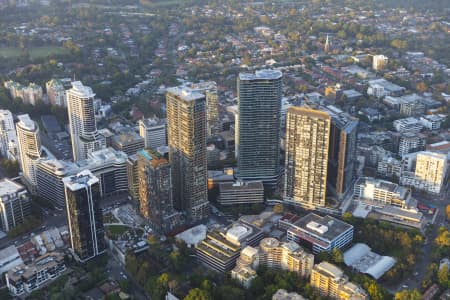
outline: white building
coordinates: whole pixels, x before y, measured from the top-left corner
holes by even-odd
[[[105,147],[106,142],[98,132],[95,119],[94,104],[94,99],[95,95],[90,87],[83,85],[80,81],[72,82],[72,88],[66,91],[69,121],[73,152],[74,161],[86,159],[89,153],[93,152]]]
[[[0,154],[5,157],[9,159],[16,159],[16,155],[18,150],[17,147],[17,136],[12,113],[8,110],[0,110]],[[13,147],[12,151],[10,151],[10,145],[14,146]]]
[[[150,148],[155,150],[159,147],[167,145],[167,119],[161,119],[154,117],[155,118],[144,119],[139,121],[139,133],[142,138],[144,138],[145,144],[145,148]]]
[[[4,83],[4,87],[8,89],[12,98],[20,98],[26,104],[36,105],[40,101],[42,100],[43,94],[42,88],[38,85],[34,83],[30,83],[28,86],[24,86],[21,84],[10,80]]]
[[[411,117],[407,117],[409,118],[399,119],[395,120],[393,123],[394,128],[399,132],[405,132],[416,133],[420,132],[423,128],[423,126],[419,120],[415,118]]]
[[[387,181],[373,178],[369,177],[360,177],[356,182],[354,186],[354,196],[360,200],[364,201],[377,202],[383,205],[392,205],[401,207],[405,207],[410,198],[410,193],[408,189],[400,186],[397,184]]]
[[[32,120],[30,118],[28,114],[18,116],[19,121],[16,125],[18,139],[18,143],[20,156],[20,164],[25,182],[29,185],[32,190],[36,190],[37,184],[36,166],[41,156],[42,152],[40,138],[39,129],[36,123]]]
[[[421,117],[420,118],[420,122],[426,129],[431,130],[439,130],[441,126],[441,123],[445,120],[445,116],[443,115],[425,115]]]
[[[48,98],[51,105],[66,107],[67,105],[65,89],[63,84],[60,80],[52,79],[46,83],[46,89]]]
[[[406,132],[400,137],[399,142],[399,146],[398,155],[401,157],[406,154],[423,150],[425,149],[426,141],[426,136],[419,134],[410,132]]]
[[[382,70],[387,65],[388,61],[388,57],[387,57],[383,55],[374,55],[373,58],[372,64],[372,68],[376,71]]]
[[[26,218],[30,216],[31,212],[29,195],[25,187],[15,182],[8,179],[0,180],[0,229],[5,232],[7,232],[11,229],[25,222]]]
[[[0,251],[0,273],[2,274],[15,267],[23,263],[23,262],[19,253],[14,245],[5,248],[1,250]]]
[[[443,186],[446,173],[448,165],[447,164],[447,156],[443,154],[439,154],[431,152],[427,152],[423,151],[425,152],[420,152],[417,156],[416,162],[415,177],[422,182],[421,186],[426,190],[433,193],[440,193]]]
[[[41,287],[46,283],[55,279],[61,275],[66,269],[64,262],[64,257],[61,253],[53,252],[44,255],[38,258],[31,264],[27,265],[21,264],[10,269],[6,275],[6,282],[11,295],[18,296],[24,293],[31,293]]]

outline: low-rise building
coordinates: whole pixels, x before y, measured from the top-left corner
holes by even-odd
[[[64,258],[63,254],[56,252],[48,253],[38,258],[32,263],[28,265],[21,264],[9,270],[5,277],[6,277],[6,282],[11,295],[18,296],[22,295],[24,293],[30,293],[40,288],[44,284],[55,279],[61,275],[66,269],[64,262]]]
[[[259,229],[251,225],[237,222],[228,227],[221,230],[214,230],[209,232],[204,240],[196,246],[196,255],[200,262],[216,271],[223,272],[231,271],[234,267],[242,249],[247,246],[256,246],[264,236],[263,232]]]
[[[394,128],[399,132],[406,133],[406,132],[413,133],[418,133],[423,129],[423,125],[421,123],[418,119],[411,117],[407,117],[409,118],[399,119],[394,121],[393,124]]]
[[[272,300],[304,300],[306,299],[302,296],[294,292],[290,292],[290,293],[283,289],[279,289],[272,297]]]
[[[369,299],[367,292],[357,285],[349,281],[348,278],[340,268],[328,262],[322,262],[313,266],[310,282],[311,286],[318,291],[320,295],[333,299],[346,300],[364,300]]]
[[[431,130],[439,130],[441,126],[441,123],[445,120],[445,116],[443,115],[425,115],[421,117],[420,118],[420,122],[426,129]]]
[[[123,133],[116,135],[111,138],[111,145],[115,150],[124,152],[128,155],[134,155],[140,150],[144,149],[145,146],[144,139],[136,133],[134,132],[129,132],[127,133]]]
[[[411,196],[409,189],[388,181],[377,179],[369,177],[360,177],[356,182],[354,186],[354,197],[361,201],[377,202],[384,206],[385,205],[391,205],[401,207],[406,207],[408,203]]]
[[[258,248],[247,246],[242,250],[239,258],[237,259],[236,266],[231,273],[232,278],[236,279],[246,288],[250,286],[251,282],[256,276],[256,272],[253,272],[260,266],[264,266],[271,269],[284,270],[297,273],[301,277],[306,278],[310,276],[312,268],[314,264],[314,256],[311,254],[306,252],[296,242],[281,242],[274,238],[264,238],[260,243]]]
[[[221,205],[250,204],[259,203],[264,203],[264,189],[263,185],[261,181],[248,181],[250,182],[236,181],[238,182],[231,183],[225,182],[220,184],[220,193],[218,201]]]
[[[0,250],[0,274],[2,274],[17,266],[24,263],[17,249],[14,245],[10,246]]]
[[[398,155],[401,157],[406,154],[419,151],[425,150],[426,140],[426,136],[422,134],[419,134],[411,132],[405,132],[400,136],[399,140]]]
[[[328,215],[329,216],[322,217],[313,213],[309,213],[309,214],[300,219],[291,225],[291,226],[287,231],[287,240],[295,242],[302,245],[309,245],[314,254],[319,253],[324,251],[329,252],[336,248],[341,249],[353,241],[353,233],[354,229],[353,226]]]

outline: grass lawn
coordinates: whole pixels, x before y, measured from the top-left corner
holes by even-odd
[[[120,235],[129,230],[131,228],[125,227],[127,226],[116,225],[112,225],[110,226],[105,226],[106,232],[107,230],[107,235],[112,238],[115,238]]]
[[[45,46],[43,47],[34,47],[28,49],[31,59],[44,58],[49,56],[65,54],[69,53],[68,49],[62,47],[52,46]],[[22,53],[21,49],[16,47],[2,47],[0,50],[0,57],[5,58],[14,58],[19,57]]]

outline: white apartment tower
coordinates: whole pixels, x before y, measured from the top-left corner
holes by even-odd
[[[0,154],[5,157],[9,159],[15,159],[14,153],[15,154],[17,147],[17,137],[12,113],[8,110],[0,110]],[[10,147],[14,149],[10,152]],[[11,157],[12,154],[14,157]]]
[[[37,185],[36,167],[38,162],[41,157],[41,144],[40,140],[39,129],[36,123],[30,118],[28,114],[18,116],[19,121],[16,125],[18,139],[18,143],[20,156],[20,165],[23,172],[23,177],[25,181],[30,187],[34,191]]]
[[[446,174],[447,168],[447,155],[430,152],[424,151],[417,154],[415,174],[416,179],[419,179],[426,190],[435,193],[440,193],[443,185]]]
[[[74,161],[79,161],[87,158],[88,154],[105,147],[105,141],[98,133],[96,125],[94,109],[94,97],[95,95],[90,87],[83,85],[80,81],[72,82],[72,88],[66,91],[69,121]]]

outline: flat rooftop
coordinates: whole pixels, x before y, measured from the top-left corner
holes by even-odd
[[[239,79],[242,80],[271,80],[280,79],[282,76],[282,72],[277,70],[260,70],[253,73],[240,73],[239,75]]]
[[[183,100],[188,101],[192,101],[205,98],[205,95],[197,91],[187,87],[183,86],[178,86],[180,87],[174,87],[166,89],[167,93],[168,93],[176,96]]]
[[[341,234],[354,227],[353,226],[328,215],[324,217],[318,215],[313,213],[308,214],[294,223],[294,226],[299,228],[304,231],[305,231],[314,236],[318,236],[326,240],[331,241]]]
[[[223,191],[231,191],[236,190],[234,191],[249,190],[263,190],[263,185],[261,181],[255,181],[243,182],[237,181],[239,182],[226,182],[220,183],[220,190]]]
[[[25,189],[25,187],[24,186],[9,179],[5,178],[5,179],[0,180],[0,197],[1,197],[8,194],[13,194]]]

